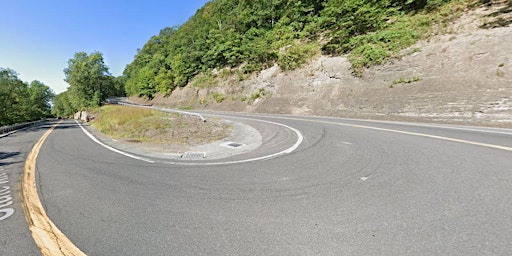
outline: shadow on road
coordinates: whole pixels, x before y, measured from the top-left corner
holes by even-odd
[[[45,130],[49,129],[58,122],[56,121],[49,121],[51,122],[46,122],[36,126],[31,127],[30,130],[30,131],[34,131]],[[74,122],[67,120],[69,121],[65,121],[57,126],[55,129],[64,129],[79,128],[79,125]]]
[[[0,166],[5,166],[18,163],[22,162],[20,161],[8,161],[8,160],[17,156],[20,155],[20,152],[4,152],[0,151]]]

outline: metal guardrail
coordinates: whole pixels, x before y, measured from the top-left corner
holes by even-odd
[[[152,106],[148,108],[154,109],[165,112],[174,113],[178,113],[184,115],[192,116],[196,117],[200,119],[204,122],[206,122],[206,120],[201,114],[184,111],[174,109],[170,109],[155,107]]]
[[[0,135],[8,133],[25,128],[36,124],[43,121],[44,120],[41,120],[37,121],[29,122],[8,126],[0,127]]]
[[[148,105],[144,105],[130,102],[115,100],[117,101],[109,101],[114,104],[125,105],[141,107],[149,108],[165,112],[172,113],[177,113],[179,114],[191,116],[201,119],[201,121],[206,122],[206,120],[201,114],[197,113],[189,112],[180,110],[157,107]]]

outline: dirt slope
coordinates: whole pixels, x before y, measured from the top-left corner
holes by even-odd
[[[205,88],[190,86],[177,90],[169,97],[157,97],[150,103],[178,107],[184,107],[200,109],[314,115],[379,119],[453,123],[508,127],[512,127],[512,30],[511,1],[500,4],[469,10],[449,27],[450,33],[431,37],[428,41],[422,41],[403,51],[400,57],[386,64],[366,69],[362,78],[355,77],[351,74],[350,63],[343,57],[333,57],[321,56],[302,68],[294,71],[284,72],[275,66],[261,72],[243,81],[239,81],[235,76],[224,78],[217,77],[218,85]],[[213,96],[224,95],[222,102]]]

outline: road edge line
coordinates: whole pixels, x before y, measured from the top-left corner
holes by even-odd
[[[62,121],[60,121],[51,127],[37,142],[29,153],[25,163],[22,181],[22,204],[25,217],[35,243],[38,247],[43,255],[82,255],[86,255],[67,238],[48,217],[39,197],[35,177],[36,173],[36,160],[43,143],[50,134]]]
[[[142,157],[137,156],[123,151],[107,145],[106,144],[102,142],[91,133],[84,128],[82,124],[80,124],[76,119],[75,121],[79,126],[84,133],[92,140],[96,143],[111,151],[125,156],[131,158],[151,163],[155,163],[155,161]]]
[[[327,121],[317,120],[313,120],[298,118],[294,118],[282,117],[282,119],[311,122],[329,124],[341,126],[352,127],[373,130],[388,132],[403,134],[414,136],[437,139],[454,142],[485,147],[508,151],[512,151],[512,147],[498,145],[486,143],[482,143],[468,140],[460,139],[435,135],[423,133],[413,132],[384,128],[362,125],[339,123]],[[442,128],[441,126],[437,128]]]

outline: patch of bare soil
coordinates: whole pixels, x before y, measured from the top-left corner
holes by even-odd
[[[180,116],[171,120],[168,120],[171,126],[165,129],[155,129],[149,128],[141,132],[140,136],[152,138],[151,141],[147,141],[141,142],[140,140],[128,139],[121,139],[122,143],[135,145],[139,148],[144,148],[147,150],[157,152],[182,153],[188,151],[189,148],[194,146],[207,144],[227,137],[231,133],[232,127],[220,121],[221,120],[209,119],[206,123],[197,118],[187,117]]]
[[[512,127],[512,28],[511,1],[490,1],[489,5],[466,11],[459,19],[449,26],[448,34],[436,35],[405,50],[395,59],[383,65],[366,69],[362,78],[354,77],[351,72],[351,64],[343,57],[332,57],[322,56],[300,69],[288,72],[281,71],[276,65],[255,75],[241,82],[235,77],[219,79],[218,86],[203,88],[186,87],[177,90],[169,97],[156,97],[150,104],[201,109],[328,116],[429,122],[452,123],[506,127]],[[212,96],[216,93],[226,95],[226,99],[218,104]]]

